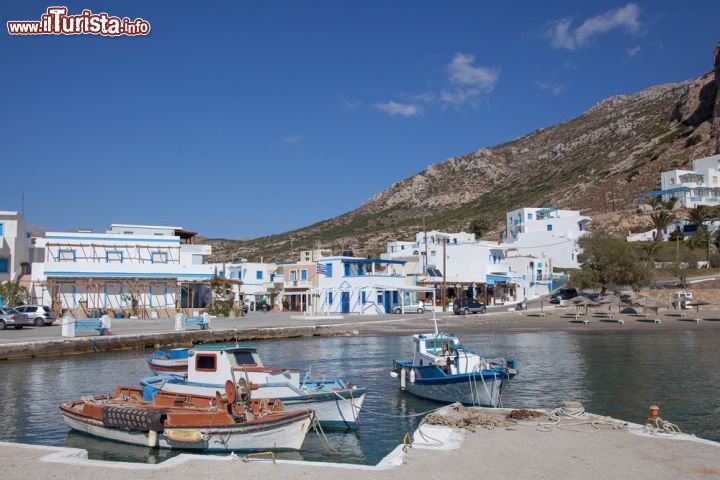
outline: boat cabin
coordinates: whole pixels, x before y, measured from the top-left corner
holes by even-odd
[[[481,357],[469,349],[465,349],[456,336],[448,334],[441,333],[435,334],[420,334],[413,337],[416,345],[416,349],[413,363],[413,367],[436,366],[443,370],[446,374],[451,375],[470,373],[477,369],[481,368]]]
[[[198,345],[188,352],[188,382],[223,385],[228,380],[243,378],[247,376],[251,383],[261,384],[276,383],[288,383],[299,384],[300,376],[298,371],[276,368],[264,367],[255,347],[246,345]]]

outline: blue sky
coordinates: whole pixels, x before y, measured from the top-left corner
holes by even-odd
[[[3,184],[0,210],[17,210],[24,191],[27,221],[55,229],[104,228],[111,223],[178,224],[207,236],[252,237],[297,228],[351,210],[379,191],[446,158],[500,143],[577,115],[604,98],[662,83],[681,81],[710,71],[712,50],[719,37],[720,2],[530,2],[311,1],[199,2],[71,2],[63,3],[75,15],[83,9],[148,20],[153,28],[147,37],[54,36],[12,36],[0,33],[1,74],[0,149]],[[25,1],[0,3],[3,20],[37,20],[52,3]]]

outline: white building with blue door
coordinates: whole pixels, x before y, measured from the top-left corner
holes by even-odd
[[[372,315],[390,313],[395,306],[401,306],[415,301],[418,293],[433,290],[426,287],[419,287],[411,284],[405,273],[405,261],[374,258],[366,258],[339,256],[319,259],[317,263],[317,286],[306,293],[311,298],[310,311],[319,314],[368,314]]]
[[[171,316],[180,308],[203,308],[210,298],[206,283],[215,274],[213,265],[203,263],[204,259],[211,254],[211,246],[194,244],[195,232],[188,232],[180,227],[113,224],[105,233],[81,232],[47,232],[44,237],[36,239],[35,248],[41,252],[42,261],[32,263],[33,302],[48,305],[59,311],[68,310],[80,316],[87,316],[102,311],[125,315],[152,316]]]

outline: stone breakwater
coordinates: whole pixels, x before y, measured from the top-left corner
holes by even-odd
[[[357,335],[359,331],[340,325],[314,325],[309,326],[262,328],[254,328],[188,331],[178,332],[152,333],[66,338],[57,338],[38,341],[22,342],[0,345],[0,360],[4,360],[108,351],[151,348],[157,345],[170,346],[179,346],[206,343],[234,342],[316,336],[340,336]]]

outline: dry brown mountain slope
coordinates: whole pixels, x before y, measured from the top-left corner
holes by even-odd
[[[551,206],[580,209],[594,216],[595,226],[623,234],[647,220],[635,214],[639,194],[659,187],[659,171],[687,166],[693,159],[720,152],[720,42],[714,53],[714,70],[700,77],[677,84],[660,85],[632,94],[608,98],[574,119],[532,133],[492,148],[485,148],[432,165],[422,172],[398,182],[370,199],[358,209],[298,230],[246,241],[207,239],[214,247],[214,260],[221,261],[243,258],[273,260],[294,258],[299,250],[318,244],[335,249],[352,248],[356,254],[372,255],[384,250],[384,244],[391,239],[410,239],[421,226],[423,214],[428,228],[465,229],[474,218],[484,217],[499,229],[505,210],[525,206]]]

